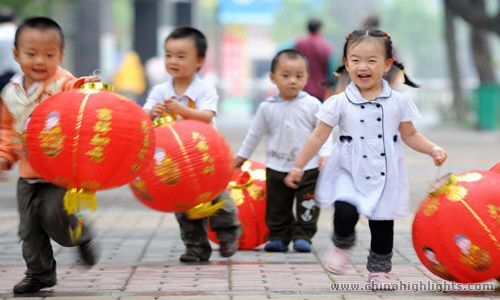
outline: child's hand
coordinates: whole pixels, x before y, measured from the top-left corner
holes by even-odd
[[[429,154],[433,159],[436,166],[440,166],[445,162],[447,158],[447,154],[445,150],[441,147],[437,146],[434,146],[431,150]]]
[[[302,178],[303,174],[303,171],[298,168],[296,168],[294,167],[287,175],[284,180],[284,182],[288,187],[296,189],[297,187],[298,189],[298,184]]]
[[[178,114],[178,113],[182,106],[178,100],[171,98],[170,99],[166,99],[164,102],[165,111],[170,114]]]
[[[234,166],[234,168],[242,168],[240,167],[244,164],[243,163],[248,159],[241,157],[238,156],[235,161]]]
[[[150,114],[152,118],[153,119],[160,116],[165,112],[165,108],[164,104],[155,104],[152,109],[150,113]]]

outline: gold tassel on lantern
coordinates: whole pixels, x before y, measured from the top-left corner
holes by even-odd
[[[156,127],[173,125],[176,121],[176,116],[173,114],[171,114],[163,113],[161,116],[156,118],[153,122],[153,126]]]
[[[186,211],[187,218],[191,220],[199,219],[203,218],[208,217],[214,214],[220,209],[225,206],[227,200],[223,200],[216,203],[217,204],[213,204],[210,201],[205,203],[200,204]]]
[[[63,202],[65,211],[69,214],[73,214],[77,213],[81,209],[89,209],[94,212],[97,208],[97,202],[95,192],[89,191],[82,189],[72,188],[67,191],[64,196]]]

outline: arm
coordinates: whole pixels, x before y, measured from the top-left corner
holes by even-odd
[[[183,105],[178,101],[174,99],[168,99],[164,101],[165,110],[167,113],[171,113],[182,116],[183,119],[188,119],[201,121],[207,123],[211,123],[215,115],[214,111],[206,110],[200,110],[195,108],[191,108]]]
[[[3,102],[0,98],[0,180],[2,180],[4,176],[4,171],[9,170],[18,158],[15,151],[13,141],[18,138],[18,134],[13,130],[12,125],[13,120],[12,116],[3,103]]]
[[[267,130],[262,106],[266,104],[261,104],[258,109],[255,116],[251,126],[248,131],[237,154],[237,158],[235,163],[235,167],[238,168],[249,158],[259,143],[261,138],[267,133]]]
[[[326,161],[330,155],[332,151],[334,142],[333,141],[333,134],[329,134],[327,139],[326,142],[324,142],[319,150],[319,160],[318,169],[321,170]],[[321,105],[318,105],[318,110],[315,114],[315,118],[316,126],[319,124],[320,120],[318,119],[317,112],[319,112],[321,108]]]
[[[332,127],[321,121],[316,127],[309,137],[294,165],[294,167],[290,173],[289,172],[285,179],[285,184],[291,188],[298,188],[298,183],[301,179],[303,174],[303,168],[310,159],[315,155],[331,134]]]
[[[71,89],[80,88],[81,85],[85,83],[94,82],[100,82],[100,78],[96,76],[86,76],[78,78],[71,76],[70,76],[65,80],[64,80],[61,86],[62,91],[71,90]]]
[[[323,167],[326,161],[330,155],[331,154],[334,142],[333,141],[333,134],[329,134],[328,138],[324,144],[321,147],[319,151],[319,163],[318,167],[320,171]]]
[[[427,138],[416,130],[412,122],[401,122],[399,128],[402,138],[405,143],[406,144],[415,151],[427,154],[433,158],[435,166],[441,166],[445,162],[447,158],[447,154],[445,150],[432,142]]]

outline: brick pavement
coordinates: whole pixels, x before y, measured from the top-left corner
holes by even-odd
[[[387,292],[360,291],[353,288],[366,282],[367,274],[365,266],[369,243],[369,231],[366,220],[362,219],[357,227],[358,239],[346,274],[342,276],[331,275],[322,268],[319,259],[328,246],[331,232],[331,210],[323,210],[319,222],[319,231],[313,240],[314,251],[310,253],[266,253],[260,247],[253,251],[241,251],[229,259],[222,258],[215,250],[210,263],[185,265],[178,262],[179,255],[183,252],[176,221],[172,214],[164,214],[150,210],[134,200],[127,187],[98,193],[100,207],[97,212],[87,215],[93,221],[101,248],[101,260],[94,268],[87,269],[79,265],[75,249],[54,246],[58,267],[58,285],[29,299],[55,298],[60,299],[260,299],[266,298],[277,299],[291,298],[296,299],[400,299],[404,297],[409,299],[436,298],[445,299],[468,298],[497,299],[499,294],[492,291],[464,292],[453,291],[442,294],[436,284],[426,291],[419,284],[443,283],[421,265],[413,250],[410,233],[411,217],[400,219],[396,222],[393,276],[403,283],[408,283],[406,290]],[[487,168],[498,159],[500,151],[500,136],[498,132],[487,133],[444,128],[428,131],[429,136],[447,147],[451,158],[444,171],[458,172],[474,168]],[[14,174],[10,174],[10,182],[0,184],[0,299],[11,299],[12,286],[23,277],[24,265],[16,233],[18,223],[14,197]],[[416,207],[424,194],[426,185],[437,174],[427,157],[408,151],[407,160],[412,189],[412,207]],[[236,150],[248,124],[228,127],[223,121],[218,124]],[[262,161],[263,156],[262,147],[256,151],[255,158]],[[335,292],[335,287],[343,289]]]

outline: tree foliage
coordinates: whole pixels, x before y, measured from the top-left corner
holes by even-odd
[[[431,78],[441,77],[445,76],[444,54],[442,31],[443,25],[442,20],[443,16],[439,6],[435,5],[428,1],[418,1],[396,0],[387,4],[380,13],[382,20],[381,28],[386,31],[392,36],[396,53],[399,59],[408,66],[408,73],[413,76]]]
[[[15,14],[18,19],[23,19],[31,16],[42,15],[50,15],[52,6],[57,2],[63,0],[2,0],[0,6],[5,6],[9,7],[14,10]]]
[[[326,35],[329,32],[334,31],[336,27],[336,22],[329,15],[329,11],[330,1],[325,1],[317,0],[313,1],[307,0],[288,0],[283,2],[283,6],[277,13],[275,17],[275,23],[271,30],[274,39],[279,43],[284,43],[289,42],[302,35],[307,34],[306,26],[308,18],[315,17],[323,21],[323,31]]]

